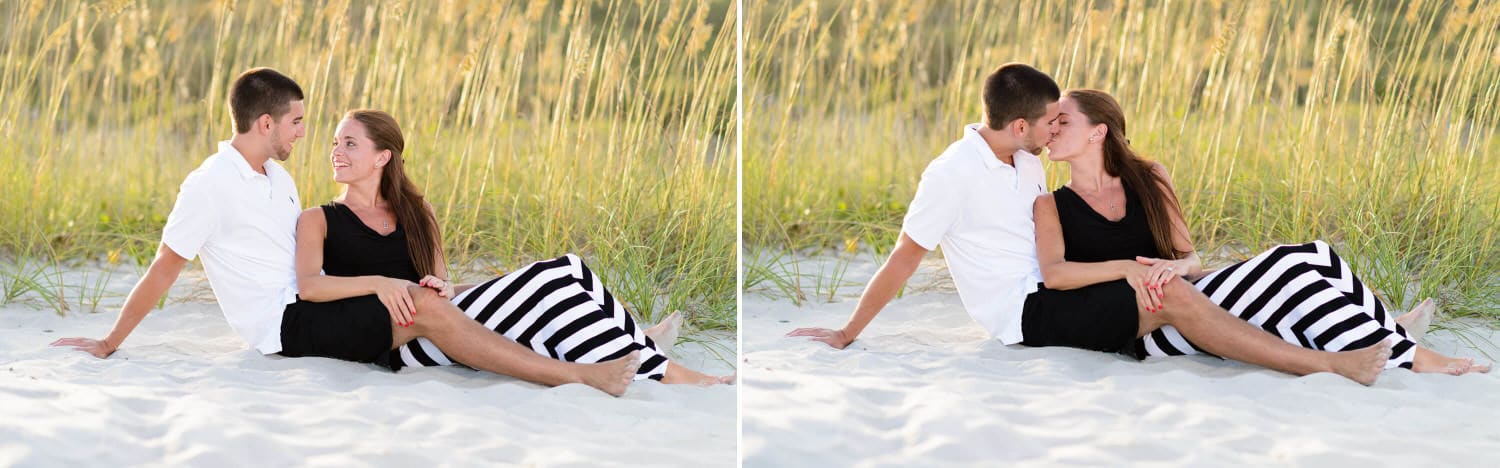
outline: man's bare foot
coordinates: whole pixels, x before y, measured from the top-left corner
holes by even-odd
[[[1472,358],[1463,358],[1447,357],[1418,345],[1414,358],[1412,371],[1422,373],[1442,373],[1452,375],[1462,375],[1468,373],[1488,373],[1492,366],[1485,364],[1475,364]]]
[[[1409,337],[1416,343],[1422,343],[1422,339],[1436,313],[1436,308],[1435,304],[1431,298],[1427,298],[1407,313],[1395,318],[1395,321],[1405,329]]]
[[[674,362],[669,361],[664,375],[661,382],[665,384],[679,384],[705,386],[710,386],[720,384],[732,384],[736,378],[733,375],[729,376],[713,376],[701,373],[683,366],[678,365]]]
[[[626,356],[614,360],[593,364],[583,364],[584,368],[582,379],[583,383],[617,397],[623,395],[631,382],[640,364],[640,351],[633,351]]]
[[[658,351],[664,354],[668,353],[674,346],[677,339],[684,319],[682,315],[681,311],[674,311],[659,323],[642,331],[656,344]]]
[[[1380,343],[1361,349],[1333,353],[1331,368],[1333,372],[1367,386],[1374,384],[1379,375],[1384,369],[1385,365],[1391,354],[1391,345],[1383,339]]]

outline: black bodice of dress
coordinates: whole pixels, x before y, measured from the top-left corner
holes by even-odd
[[[323,272],[331,276],[356,276],[375,275],[403,279],[415,282],[421,280],[409,254],[404,228],[398,223],[395,230],[387,235],[382,235],[365,225],[349,207],[341,203],[331,202],[321,206],[326,219],[327,231],[324,243]]]
[[[1099,262],[1125,259],[1132,260],[1137,256],[1154,258],[1161,256],[1156,250],[1143,205],[1126,190],[1126,212],[1124,217],[1113,222],[1097,212],[1080,196],[1065,185],[1054,192],[1054,199],[1062,229],[1065,247],[1065,260],[1073,262]]]

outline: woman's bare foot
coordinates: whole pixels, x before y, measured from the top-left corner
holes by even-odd
[[[1418,345],[1414,358],[1412,371],[1422,373],[1442,373],[1452,375],[1460,375],[1468,373],[1489,373],[1491,365],[1475,364],[1472,358],[1461,358],[1447,357]]]
[[[1384,369],[1385,365],[1391,354],[1391,345],[1383,339],[1380,343],[1361,349],[1333,353],[1331,365],[1333,372],[1367,386],[1374,384],[1379,375]]]
[[[636,371],[640,365],[640,351],[633,351],[627,355],[614,360],[593,364],[582,364],[584,368],[581,378],[583,383],[617,397],[623,395],[629,385],[633,381]]]
[[[1409,337],[1416,343],[1422,343],[1422,338],[1429,327],[1432,320],[1436,313],[1436,309],[1435,304],[1431,298],[1427,298],[1407,313],[1395,318],[1395,321],[1405,329]]]
[[[642,331],[656,344],[658,351],[664,354],[668,353],[672,349],[676,342],[684,319],[682,315],[681,311],[674,311],[659,323]]]
[[[683,366],[678,365],[674,362],[668,361],[667,368],[661,382],[667,384],[686,384],[702,386],[710,386],[720,384],[733,384],[735,380],[735,375],[725,376],[713,376],[701,373]]]

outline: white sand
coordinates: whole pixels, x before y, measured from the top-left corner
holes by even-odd
[[[847,350],[834,350],[821,343],[782,336],[796,327],[840,327],[853,309],[863,284],[845,284],[830,303],[816,300],[804,306],[747,292],[742,313],[743,440],[744,466],[879,466],[1138,465],[1493,466],[1500,450],[1500,373],[1457,377],[1390,370],[1370,389],[1328,373],[1299,377],[1202,356],[1135,361],[1122,356],[1063,348],[1006,347],[990,339],[963,311],[935,255],[929,257],[904,297],[894,300]],[[862,283],[872,276],[876,265],[866,257],[846,266],[826,258],[798,261],[798,270],[810,280],[846,267],[845,282]],[[1436,351],[1478,356],[1451,333],[1436,330],[1427,336]],[[1500,342],[1500,332],[1481,330],[1492,342]],[[1500,356],[1500,348],[1484,343],[1491,356]]]
[[[20,304],[0,310],[0,466],[170,465],[175,466],[275,466],[290,465],[465,466],[492,465],[561,466],[734,466],[736,444],[735,387],[699,388],[638,381],[619,399],[578,384],[550,388],[462,368],[408,369],[396,374],[369,365],[319,358],[266,357],[248,348],[230,329],[214,303],[195,300],[153,312],[110,360],[100,360],[69,348],[49,348],[45,345],[64,336],[103,337],[115,320],[117,307],[93,314],[78,311],[66,317]],[[674,353],[681,363],[716,375],[731,372],[734,336],[698,334],[699,343],[680,343]],[[205,290],[200,278],[179,281],[172,294],[200,299]],[[109,280],[112,295],[127,291],[137,275],[123,273]]]

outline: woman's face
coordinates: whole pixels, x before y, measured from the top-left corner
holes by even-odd
[[[1073,159],[1091,147],[1102,147],[1104,133],[1106,126],[1099,124],[1090,124],[1087,117],[1081,111],[1076,101],[1065,96],[1059,103],[1059,113],[1055,133],[1048,145],[1048,159],[1054,161],[1065,161]],[[1095,138],[1091,143],[1090,138]]]
[[[358,120],[344,119],[337,127],[330,160],[334,173],[334,180],[339,183],[346,184],[372,179],[378,182],[383,167],[390,158],[390,152],[386,150],[377,150],[374,143],[367,135],[365,127]]]

